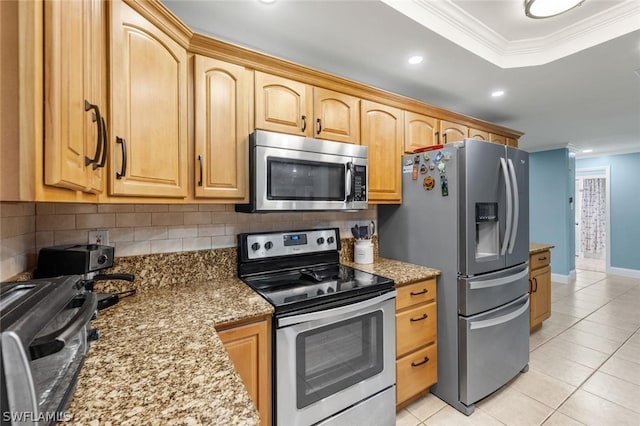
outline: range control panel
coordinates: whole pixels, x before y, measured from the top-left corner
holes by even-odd
[[[339,236],[338,229],[332,228],[330,229],[323,229],[299,231],[278,232],[255,234],[246,234],[247,257],[251,260],[290,255],[307,254],[332,250],[337,250]]]

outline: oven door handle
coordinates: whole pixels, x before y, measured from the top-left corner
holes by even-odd
[[[377,305],[385,301],[396,297],[397,291],[393,290],[379,296],[356,303],[335,308],[286,317],[280,318],[277,321],[277,328],[294,325],[299,323],[325,319],[351,313]]]
[[[96,294],[92,292],[87,292],[83,294],[84,299],[78,298],[70,303],[75,304],[81,301],[81,308],[74,316],[67,325],[47,335],[39,337],[33,341],[29,347],[30,356],[32,360],[44,357],[60,351],[64,348],[67,342],[87,325],[96,311],[98,299]]]

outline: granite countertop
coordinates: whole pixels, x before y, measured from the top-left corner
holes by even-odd
[[[237,278],[230,278],[157,289],[124,298],[116,305],[99,312],[99,318],[91,324],[100,330],[100,338],[92,343],[78,381],[78,385],[68,411],[74,424],[107,425],[160,424],[254,425],[259,423],[259,417],[254,405],[214,329],[217,325],[271,314],[274,308]]]
[[[423,266],[381,257],[376,257],[373,264],[360,264],[343,260],[342,263],[357,269],[386,277],[395,280],[396,287],[436,277],[442,273],[438,270]]]
[[[529,249],[530,255],[531,255],[543,252],[551,249],[555,247],[555,246],[550,244],[530,243],[529,245]]]

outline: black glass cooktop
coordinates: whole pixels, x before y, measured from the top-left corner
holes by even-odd
[[[245,277],[244,281],[273,305],[279,311],[334,301],[368,293],[376,292],[392,288],[394,283],[390,279],[342,265],[336,264],[302,268],[288,271],[276,272],[250,277]]]

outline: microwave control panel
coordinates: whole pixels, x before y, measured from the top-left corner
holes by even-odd
[[[367,193],[366,189],[367,181],[367,166],[361,165],[354,165],[352,172],[352,197],[350,201],[360,201],[367,202]]]

